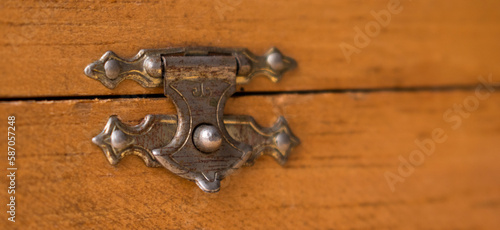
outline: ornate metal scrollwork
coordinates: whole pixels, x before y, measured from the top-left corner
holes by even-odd
[[[177,109],[177,115],[148,115],[141,124],[134,126],[125,125],[115,116],[111,116],[103,131],[93,139],[94,144],[100,146],[111,164],[117,164],[124,156],[132,154],[140,156],[148,167],[163,167],[184,178],[194,181],[204,192],[217,192],[220,187],[220,181],[233,171],[244,165],[253,165],[256,158],[263,154],[271,155],[281,164],[285,163],[292,148],[299,144],[299,140],[291,131],[285,119],[281,116],[272,128],[262,128],[249,116],[223,116],[225,101],[235,92],[237,84],[245,84],[256,74],[264,74],[274,82],[279,81],[283,73],[295,67],[296,63],[293,59],[283,56],[275,47],[263,56],[256,56],[245,49],[205,48],[176,48],[152,50],[142,50],[131,60],[124,60],[109,51],[99,60],[89,65],[85,70],[86,75],[99,81],[108,88],[113,88],[125,79],[135,80],[144,87],[163,87],[165,93],[174,103]]]

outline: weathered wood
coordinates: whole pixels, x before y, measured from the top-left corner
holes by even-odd
[[[286,75],[280,84],[274,84],[263,78],[257,79],[243,88],[247,91],[277,91],[364,88],[391,88],[424,86],[467,85],[474,84],[479,73],[491,73],[500,76],[500,44],[497,39],[500,35],[500,2],[496,0],[487,0],[479,2],[465,0],[449,1],[422,0],[414,1],[400,0],[402,11],[392,15],[387,27],[382,26],[379,34],[374,36],[366,47],[360,45],[359,54],[352,54],[352,62],[348,64],[339,46],[344,43],[354,45],[355,27],[363,30],[375,20],[370,11],[378,12],[388,9],[387,4],[395,0],[351,1],[310,0],[290,1],[285,0],[269,1],[135,1],[9,1],[0,1],[0,55],[3,59],[0,63],[1,76],[0,97],[33,97],[83,95],[138,94],[161,93],[161,89],[144,89],[132,82],[125,82],[115,90],[108,90],[98,82],[87,78],[83,73],[84,67],[101,56],[106,50],[112,50],[124,57],[132,57],[139,49],[184,46],[246,47],[256,54],[261,54],[271,47],[276,46],[286,54],[297,59],[299,66],[297,70]]]
[[[452,91],[448,92],[395,92],[258,96],[231,98],[226,107],[226,113],[253,115],[261,125],[270,125],[279,115],[284,115],[302,143],[293,153],[285,167],[281,167],[268,157],[260,158],[253,167],[241,169],[225,180],[219,194],[205,194],[193,183],[180,178],[161,168],[147,168],[138,157],[127,157],[115,167],[110,166],[99,148],[91,143],[90,139],[101,131],[109,115],[116,114],[129,124],[137,124],[147,114],[176,112],[167,99],[145,99],[95,100],[0,103],[0,130],[6,130],[6,116],[13,114],[17,117],[16,130],[18,171],[17,206],[17,222],[13,224],[7,222],[4,209],[0,223],[0,229],[66,228],[93,229],[152,228],[167,229],[238,229],[242,228],[289,229],[499,229],[500,195],[499,167],[500,149],[498,142],[500,138],[500,94],[496,93],[487,99],[479,100],[479,107],[454,130],[456,123],[443,121],[443,114],[453,106],[476,96],[474,91]],[[398,173],[399,157],[407,159],[413,150],[418,149],[414,141],[428,139],[435,128],[442,128],[447,136],[446,141],[436,145],[435,151],[401,183],[397,183],[393,193],[384,177],[385,172]],[[0,186],[5,194],[6,180],[3,175]],[[2,193],[0,203],[6,204],[6,195]],[[5,150],[7,144],[1,140],[0,149]],[[0,156],[3,160],[7,153],[1,150]]]

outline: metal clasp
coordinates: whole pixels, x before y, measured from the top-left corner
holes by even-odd
[[[144,87],[163,87],[165,95],[171,98],[177,109],[177,115],[148,115],[141,124],[134,126],[125,125],[115,116],[111,116],[104,130],[92,140],[101,147],[109,162],[113,165],[126,155],[135,154],[142,158],[148,167],[163,167],[184,178],[194,181],[204,192],[217,192],[220,188],[220,181],[232,172],[244,165],[253,165],[256,158],[263,154],[271,155],[281,164],[285,163],[292,148],[299,144],[299,140],[291,131],[285,119],[281,116],[272,128],[262,128],[249,116],[223,116],[225,102],[236,90],[236,85],[246,83],[255,75],[264,74],[274,82],[279,81],[283,73],[295,67],[296,63],[293,59],[283,56],[275,47],[263,56],[256,56],[245,49],[231,49],[203,47],[201,48],[176,48],[152,50],[142,50],[131,60],[123,60],[110,51],[99,60],[86,67],[85,72],[87,76],[98,80],[108,88],[113,88],[125,79],[135,80]]]

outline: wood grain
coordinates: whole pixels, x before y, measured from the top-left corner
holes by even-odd
[[[311,0],[287,1],[242,0],[198,1],[23,1],[8,0],[0,2],[0,56],[4,57],[0,65],[0,97],[27,97],[161,93],[161,89],[144,89],[132,82],[126,82],[114,90],[108,90],[98,82],[87,78],[83,73],[84,67],[101,56],[109,49],[124,57],[132,57],[139,49],[184,46],[246,47],[256,54],[261,54],[274,45],[298,61],[299,67],[294,72],[287,74],[280,84],[274,84],[262,77],[243,87],[247,91],[279,91],[374,88],[431,87],[438,86],[474,84],[477,76],[482,73],[500,74],[500,44],[497,39],[500,35],[500,2],[496,0],[487,0],[479,2],[465,0],[449,1],[421,0],[415,1],[401,0],[402,11],[398,14],[393,14],[390,21],[359,54],[352,54],[352,62],[348,64],[339,46],[342,42],[353,45],[357,27],[362,29],[376,19],[370,13],[386,9],[390,0],[350,1]]]
[[[499,167],[500,149],[498,142],[500,138],[500,93],[494,93],[487,99],[479,101],[478,108],[465,118],[456,130],[451,127],[457,124],[443,121],[443,114],[455,105],[475,95],[475,91],[421,92],[393,92],[256,96],[231,98],[226,108],[226,114],[250,114],[262,125],[271,125],[278,116],[284,115],[302,143],[293,153],[285,167],[281,167],[269,157],[260,158],[253,167],[241,169],[224,181],[220,194],[206,194],[200,191],[195,184],[176,176],[162,168],[147,168],[138,157],[127,157],[115,167],[109,165],[100,149],[89,140],[101,131],[109,115],[116,114],[130,124],[138,124],[146,114],[161,113],[174,114],[172,103],[164,99],[74,100],[0,103],[0,118],[4,119],[9,115],[16,114],[18,158],[17,222],[13,225],[1,217],[0,228],[29,229],[39,228],[116,229],[154,228],[159,229],[238,229],[242,228],[273,229],[499,229],[500,195]],[[397,173],[400,156],[407,159],[412,150],[419,149],[413,141],[429,138],[435,128],[442,128],[447,136],[446,142],[436,145],[435,151],[402,183],[396,184],[394,193],[389,187],[384,175],[387,171]],[[6,177],[2,177],[0,187],[6,188]],[[0,130],[6,130],[5,120],[0,125]],[[2,194],[0,202],[6,204],[6,197]],[[6,143],[1,141],[0,149],[6,149]],[[2,150],[0,157],[7,157]]]

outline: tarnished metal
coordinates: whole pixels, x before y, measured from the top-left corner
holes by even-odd
[[[140,157],[148,167],[161,167],[152,154],[152,149],[157,149],[168,144],[173,137],[175,133],[177,125],[177,115],[147,115],[140,124],[133,126],[126,125],[120,121],[116,115],[112,115],[109,119],[103,131],[98,135],[92,139],[95,144],[101,147],[110,164],[115,165],[124,157],[128,155],[136,155]],[[272,156],[279,164],[284,165],[287,160],[291,150],[300,143],[296,136],[292,134],[290,129],[285,119],[281,116],[270,129],[259,126],[251,116],[239,115],[225,115],[223,118],[224,124],[230,136],[236,141],[245,143],[253,147],[252,152],[244,166],[251,166],[259,156],[264,155]],[[126,143],[125,147],[120,148],[114,145],[113,134],[120,133],[120,142]],[[290,140],[280,141],[284,137]]]
[[[226,48],[204,47],[189,47],[185,48],[147,49],[140,50],[131,60],[122,59],[111,51],[106,52],[99,60],[89,65],[85,69],[85,74],[89,77],[98,80],[106,87],[112,89],[116,87],[120,82],[126,79],[134,80],[144,87],[149,88],[161,87],[163,83],[161,56],[212,56],[216,55],[223,56],[231,56],[236,58],[238,67],[238,72],[236,78],[237,84],[243,84],[247,83],[256,75],[262,74],[268,77],[272,82],[278,82],[281,78],[283,73],[296,67],[296,63],[292,58],[286,57],[276,48],[272,48],[262,56],[257,56],[244,48]]]
[[[201,124],[194,129],[193,138],[193,142],[195,147],[200,151],[204,153],[209,154],[219,149],[222,144],[223,139],[221,134],[215,126],[207,124]]]
[[[91,64],[84,71],[89,77],[99,80],[108,88],[112,88],[125,79],[132,79],[147,87],[156,87],[163,86],[165,93],[174,103],[177,109],[177,115],[148,115],[139,126],[127,126],[120,122],[116,116],[111,117],[102,133],[93,138],[93,142],[102,148],[109,162],[114,165],[124,156],[134,154],[140,156],[149,167],[163,167],[184,178],[194,181],[204,192],[215,192],[219,190],[221,180],[235,170],[244,165],[252,165],[257,157],[263,154],[271,155],[281,164],[285,163],[291,150],[300,142],[290,130],[285,119],[281,117],[272,128],[262,128],[250,116],[223,116],[225,101],[235,92],[237,84],[246,83],[256,74],[264,74],[274,81],[278,81],[282,74],[296,65],[292,58],[285,57],[276,49],[271,49],[266,55],[258,57],[243,49],[199,48],[175,48],[156,50],[142,50],[133,60],[127,61],[120,58],[108,51],[100,60]]]

